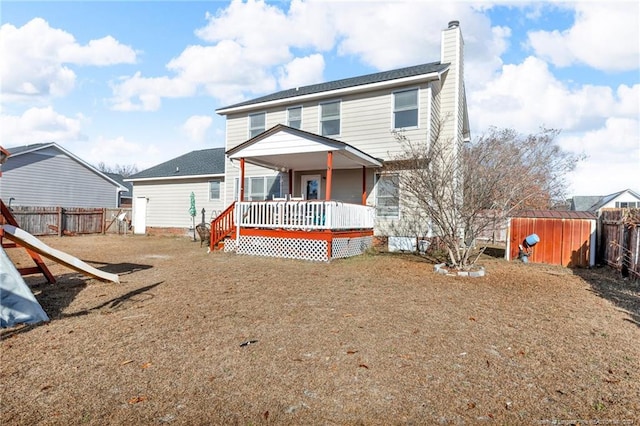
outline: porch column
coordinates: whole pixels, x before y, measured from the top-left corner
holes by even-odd
[[[326,195],[325,199],[328,201],[331,200],[331,195],[332,177],[333,153],[332,151],[328,151],[327,162],[327,167],[326,190]]]
[[[362,205],[366,205],[366,200],[367,196],[366,189],[366,166],[363,166],[362,169]]]
[[[293,188],[293,169],[290,169],[288,173],[288,194],[290,195],[294,195]],[[287,195],[285,194],[284,194],[285,196]]]
[[[240,158],[240,179],[239,186],[240,188],[239,193],[240,197],[240,201],[244,201],[244,186],[245,166],[245,158],[243,157],[244,158]]]

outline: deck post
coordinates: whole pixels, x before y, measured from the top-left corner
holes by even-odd
[[[333,157],[333,153],[332,151],[328,151],[327,160],[327,166],[326,189],[326,193],[325,200],[327,201],[331,200],[331,195],[332,177]]]
[[[245,188],[244,187],[245,167],[245,158],[243,157],[244,158],[240,158],[240,177],[239,188],[240,186],[239,195],[239,201],[244,201],[244,192]]]
[[[292,195],[294,194],[293,189],[293,169],[290,169],[288,172],[288,194]],[[287,194],[282,194],[285,195]]]
[[[366,166],[362,166],[362,205],[366,205],[366,200],[367,196],[366,191]]]

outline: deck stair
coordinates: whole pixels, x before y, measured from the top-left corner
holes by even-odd
[[[236,202],[234,202],[226,208],[223,212],[211,221],[211,230],[210,245],[209,247],[210,251],[221,250],[224,246],[224,239],[230,236],[235,230],[235,223],[234,219]]]

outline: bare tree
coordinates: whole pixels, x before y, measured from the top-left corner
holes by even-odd
[[[107,165],[103,162],[100,162],[97,167],[100,171],[108,173],[114,173],[122,175],[124,177],[128,177],[134,174],[138,173],[139,170],[135,164],[131,165],[124,165],[116,164],[112,167]]]
[[[523,136],[513,130],[492,128],[474,142],[456,144],[439,137],[432,143],[421,142],[415,143],[400,132],[394,134],[401,147],[401,153],[385,165],[388,171],[397,172],[400,176],[400,189],[403,202],[413,202],[429,219],[433,230],[447,250],[450,266],[460,269],[469,269],[479,258],[469,259],[477,237],[485,230],[505,221],[513,210],[524,208],[550,208],[553,202],[563,198],[566,187],[565,174],[575,168],[580,157],[562,150],[554,141],[559,131],[544,129],[537,134]]]

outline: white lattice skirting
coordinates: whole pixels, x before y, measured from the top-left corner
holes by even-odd
[[[226,252],[235,252],[236,250],[236,241],[230,238],[226,238],[224,241],[224,246],[223,251]]]
[[[323,240],[253,236],[241,236],[238,244],[233,240],[226,240],[223,251],[228,252],[234,251],[240,254],[318,261],[329,261],[327,250],[327,241]],[[343,258],[360,255],[373,245],[373,236],[351,238],[334,238],[332,242],[332,259]]]
[[[236,251],[238,254],[242,254],[284,258],[319,261],[327,261],[327,241],[321,240],[265,237],[255,236],[241,236]]]
[[[332,259],[339,258],[345,258],[355,256],[362,254],[373,245],[373,236],[362,236],[364,237],[346,238],[334,238],[332,242]]]

